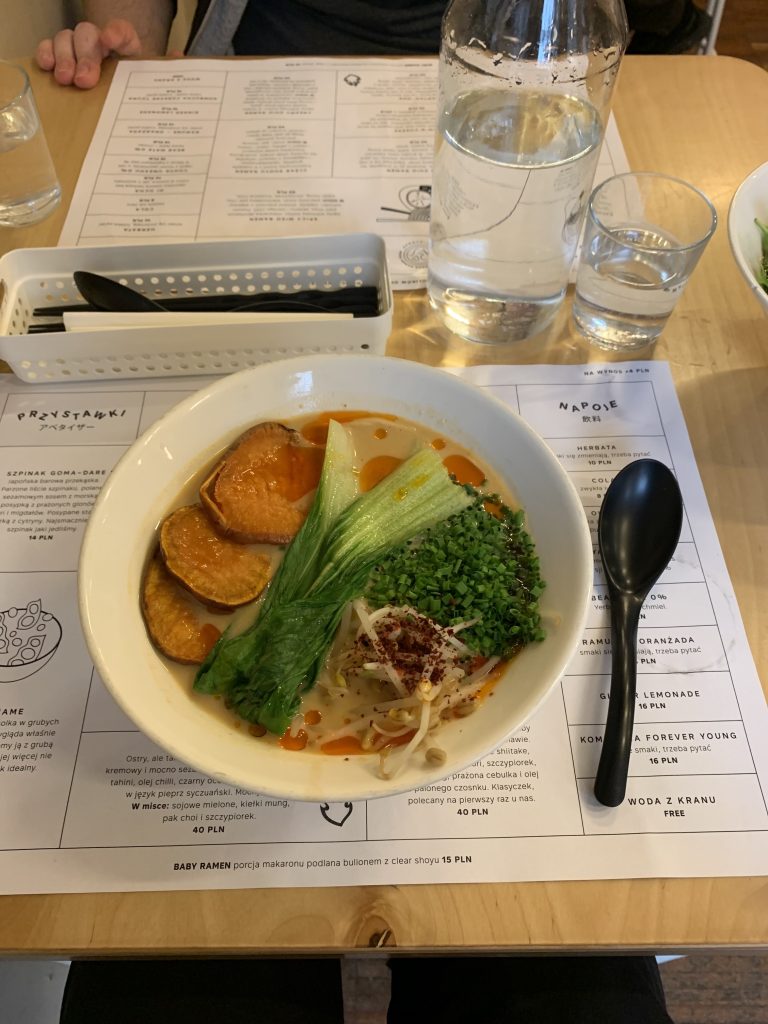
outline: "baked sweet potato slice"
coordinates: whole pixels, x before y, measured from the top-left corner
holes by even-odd
[[[201,664],[220,635],[220,630],[215,626],[202,620],[190,597],[182,590],[166,569],[158,553],[153,557],[146,570],[142,586],[141,601],[143,615],[151,640],[160,651],[172,660],[186,664]]]
[[[324,453],[322,449],[304,444],[298,432],[278,423],[266,422],[253,427],[241,436],[217,464],[200,489],[200,498],[204,508],[221,531],[237,541],[285,544],[293,538],[306,516],[307,508],[302,499],[318,486]]]
[[[222,535],[200,505],[189,505],[176,510],[165,519],[160,529],[160,551],[167,570],[181,585],[206,606],[218,611],[231,611],[256,599],[265,587],[270,577],[271,561],[267,556]]]

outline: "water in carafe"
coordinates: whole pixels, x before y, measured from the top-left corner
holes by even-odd
[[[431,304],[455,333],[472,340],[492,342],[519,340],[539,332],[551,321],[563,300],[599,155],[609,100],[625,41],[624,7],[608,0],[601,4],[599,61],[593,51],[583,52],[581,39],[590,32],[592,3],[574,4],[574,0],[514,0],[468,3],[452,2],[445,15],[440,60],[440,90],[434,163],[428,289]],[[558,43],[558,27],[569,23],[563,9],[577,7],[580,13]],[[523,37],[536,34],[537,48]]]

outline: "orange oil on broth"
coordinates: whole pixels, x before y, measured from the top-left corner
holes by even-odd
[[[319,483],[325,449],[314,447],[290,445],[286,444],[277,448],[270,458],[265,461],[260,468],[268,489],[274,491],[289,502],[297,502],[315,490]]]
[[[496,686],[505,673],[510,661],[508,660],[497,663],[487,676],[482,687],[476,695],[475,700],[481,704],[492,694]]]
[[[369,491],[386,477],[395,469],[403,463],[403,459],[388,455],[377,455],[365,462],[359,472],[359,485],[361,493],[365,493]]]
[[[320,752],[326,755],[337,756],[343,755],[352,756],[372,753],[364,750],[359,740],[355,737],[343,737],[320,746]],[[394,737],[375,751],[377,756],[385,749],[405,745],[412,739],[417,730],[413,729],[399,736]]]
[[[281,748],[291,751],[298,751],[306,748],[308,741],[308,733],[303,729],[299,729],[295,735],[291,734],[290,730],[285,733],[279,738],[278,742]]]
[[[326,755],[333,756],[352,756],[366,754],[359,739],[353,736],[348,736],[332,740],[320,746],[320,752]]]
[[[439,452],[446,467],[461,482],[484,482],[484,490],[501,494],[511,506],[515,504],[499,479],[491,470],[484,467],[460,445],[428,428],[393,415],[360,410],[335,410],[294,420],[284,419],[283,423],[299,432],[307,446],[285,446],[301,453],[297,460],[275,466],[275,480],[281,480],[286,488],[285,497],[309,507],[319,478],[330,419],[344,424],[351,435],[355,452],[354,466],[360,492],[368,490],[419,449],[428,446]],[[301,707],[304,723],[295,736],[254,735],[260,728],[248,729],[256,742],[266,742],[289,751],[303,751],[339,756],[371,755],[352,737],[322,745],[322,736],[343,727],[356,708],[392,698],[387,683],[373,680],[351,688],[345,700],[329,696],[316,687],[304,695]],[[261,599],[230,614],[212,613],[201,607],[201,617],[208,623],[202,628],[212,647],[219,632],[230,626],[232,636],[240,633],[255,621]],[[216,718],[233,728],[240,728],[244,722],[227,709],[222,698],[191,692],[196,668],[167,661],[168,665],[183,687]],[[169,511],[197,501],[199,487],[224,452],[225,446],[191,479]],[[280,547],[259,544],[251,546],[271,557],[273,574],[284,552]],[[506,666],[499,665],[494,670],[478,699],[488,695]],[[407,733],[390,741],[391,746],[407,743],[412,734]],[[315,728],[322,721],[322,733]]]
[[[200,630],[200,638],[207,655],[215,645],[220,637],[222,631],[214,624],[205,622]]]
[[[361,419],[368,420],[372,418],[395,422],[399,418],[392,415],[359,410],[334,410],[317,414],[310,419],[302,421],[302,425],[297,428],[303,438],[311,444],[324,446],[327,442],[327,437],[330,420],[334,420],[345,425]],[[379,431],[384,431],[383,437],[387,434],[386,428],[380,427],[374,431],[374,436],[379,436]]]
[[[442,462],[450,474],[461,484],[469,484],[476,487],[481,487],[485,482],[487,473],[474,462],[462,454],[453,454],[445,457]]]

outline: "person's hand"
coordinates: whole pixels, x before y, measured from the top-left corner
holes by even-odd
[[[57,33],[53,39],[43,39],[37,47],[36,60],[41,69],[52,72],[56,81],[62,85],[74,84],[77,88],[88,89],[94,87],[100,79],[102,61],[112,52],[120,56],[137,56],[141,54],[142,44],[134,26],[128,20],[116,19],[108,22],[102,29],[90,22],[81,22],[72,30],[63,30]]]

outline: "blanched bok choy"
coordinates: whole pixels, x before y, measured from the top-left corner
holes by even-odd
[[[245,719],[282,735],[299,709],[302,693],[314,685],[347,603],[363,594],[372,569],[390,550],[464,508],[473,501],[463,488],[453,482],[434,449],[425,449],[412,456],[368,492],[354,499],[356,490],[351,443],[345,429],[332,420],[320,483],[307,519],[286,552],[254,624],[238,637],[223,636],[200,668],[195,681],[196,691],[223,695],[229,707]]]

